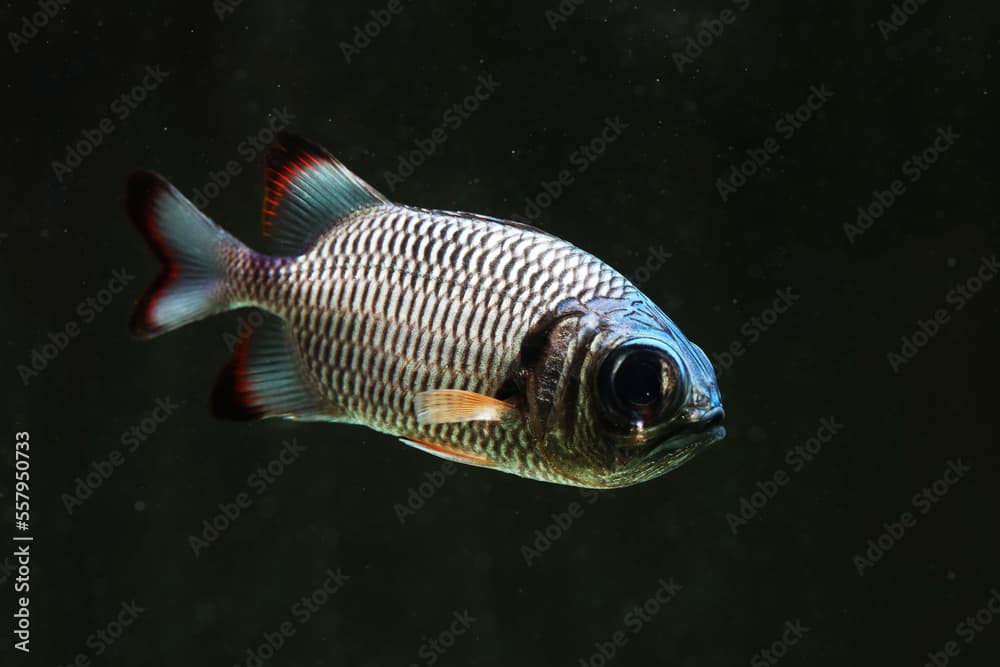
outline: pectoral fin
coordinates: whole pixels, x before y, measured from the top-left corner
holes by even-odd
[[[453,389],[423,391],[417,394],[414,401],[418,422],[422,424],[436,424],[475,421],[500,421],[516,417],[518,411],[514,405],[489,396],[468,391]]]

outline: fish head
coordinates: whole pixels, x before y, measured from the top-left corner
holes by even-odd
[[[664,313],[639,294],[635,299],[589,302],[587,310],[563,324],[572,333],[562,337],[563,347],[554,346],[551,352],[560,358],[563,374],[549,413],[543,446],[547,460],[572,484],[596,488],[624,487],[652,479],[673,470],[725,435],[723,406],[714,370],[702,349],[690,342]]]

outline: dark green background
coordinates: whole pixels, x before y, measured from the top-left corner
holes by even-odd
[[[755,1],[682,73],[670,55],[730,3],[585,2],[553,32],[543,13],[555,3],[403,2],[405,9],[348,65],[339,47],[384,4],[245,1],[221,21],[208,3],[144,3],[136,8],[75,0],[19,51],[3,46],[5,158],[0,163],[4,208],[0,251],[6,427],[4,461],[13,463],[13,431],[32,432],[34,650],[29,658],[0,646],[3,664],[63,665],[85,651],[97,665],[244,665],[246,651],[292,616],[289,607],[338,567],[351,579],[267,665],[426,665],[419,648],[466,608],[477,620],[439,665],[578,665],[625,625],[624,616],[671,577],[684,588],[609,664],[746,665],[796,618],[811,629],[783,660],[788,665],[922,665],[1000,585],[998,566],[996,389],[999,280],[987,285],[901,372],[893,373],[885,356],[946,302],[945,293],[1000,247],[996,204],[997,18],[994,4],[930,1],[886,40],[876,24],[892,12],[889,3]],[[260,248],[261,158],[245,163],[237,147],[283,106],[296,116],[290,129],[325,145],[379,189],[402,155],[441,124],[444,110],[473,92],[479,75],[493,75],[502,85],[391,197],[403,203],[512,217],[570,162],[570,154],[616,116],[629,127],[536,221],[630,275],[661,245],[672,257],[642,287],[708,353],[720,353],[784,286],[801,297],[721,378],[730,436],[686,466],[662,479],[586,500],[575,490],[463,467],[402,526],[393,507],[442,463],[360,427],[269,422],[242,425],[212,420],[205,406],[240,315],[224,315],[145,344],[129,338],[126,326],[134,301],[156,273],[155,261],[123,216],[123,185],[133,167],[155,168],[190,195],[233,158],[243,170],[207,208],[209,216]],[[212,546],[195,559],[187,541],[222,504],[249,490],[247,478],[291,437],[308,449]],[[778,117],[805,102],[812,85],[826,85],[834,95],[737,194],[722,202],[714,182],[775,132]],[[164,396],[184,404],[80,507],[68,515],[61,498]],[[962,136],[853,246],[842,229],[944,126]],[[973,469],[862,578],[851,561],[958,457]],[[725,517],[785,464],[784,456],[832,415],[845,428],[734,536]],[[137,277],[26,387],[15,370],[123,266]],[[116,129],[60,183],[51,163],[109,114]],[[147,610],[104,655],[94,658],[86,640],[132,599]],[[578,500],[584,512],[541,558],[527,566],[520,548]],[[996,665],[1000,659],[1000,618],[962,649],[954,665]],[[154,64],[170,74],[124,121],[109,109]],[[0,18],[5,34],[38,8],[34,3],[5,3]],[[11,526],[10,468],[3,468],[3,525]]]

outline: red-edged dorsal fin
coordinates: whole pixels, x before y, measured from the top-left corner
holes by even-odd
[[[325,149],[297,136],[281,133],[276,144],[269,147],[265,154],[265,192],[263,208],[263,229],[265,236],[272,237],[288,254],[299,254],[309,247],[316,238],[338,221],[354,211],[390,203],[385,197],[349,170]]]
[[[400,437],[400,441],[408,445],[444,459],[460,463],[482,467],[496,467],[495,463],[487,458],[469,454],[448,446],[438,444],[421,439],[409,437]]]
[[[274,316],[264,315],[264,322],[243,338],[230,361],[223,369],[212,395],[212,411],[218,417],[240,420],[247,420],[277,417],[305,420],[337,420],[339,410],[324,400],[314,388],[308,372],[301,364],[293,341],[284,322]]]

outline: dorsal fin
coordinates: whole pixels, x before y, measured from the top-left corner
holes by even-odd
[[[274,238],[283,251],[295,254],[303,252],[316,238],[342,218],[357,210],[390,203],[385,197],[354,174],[325,149],[302,138],[286,133],[279,133],[278,142],[268,148],[265,154],[265,194],[263,208],[263,235]]]

